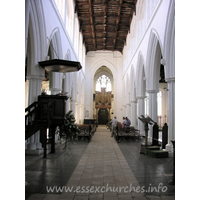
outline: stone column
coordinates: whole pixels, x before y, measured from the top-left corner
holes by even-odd
[[[76,116],[76,123],[80,124],[80,103],[77,103],[76,106],[76,113],[77,111]]]
[[[80,104],[80,124],[83,124],[83,106],[84,105]]]
[[[158,113],[157,106],[157,91],[155,90],[150,90],[146,91],[149,93],[149,117],[153,119],[156,122],[158,122],[158,116],[157,111]],[[150,125],[149,128],[149,132],[148,136],[150,141],[152,141],[153,130],[153,126]]]
[[[136,127],[137,123],[136,122],[137,117],[136,112],[137,114],[136,105],[136,101],[131,101],[131,125],[135,127]]]
[[[72,96],[68,95],[67,96],[69,97],[65,103],[66,103],[66,112],[65,110],[66,114],[70,109],[70,97]]]
[[[123,105],[122,108],[123,117],[126,117],[126,105]],[[122,119],[121,118],[121,120],[122,120]]]
[[[131,104],[127,103],[126,106],[126,118],[127,116],[130,120],[131,116]]]
[[[137,97],[138,105],[138,116],[136,117],[141,117],[141,115],[144,115],[144,98],[146,97],[140,96],[142,97]],[[144,136],[145,134],[144,128],[144,124],[138,119],[138,129],[140,130],[140,134]]]
[[[58,72],[51,72],[50,75],[50,79],[49,88],[50,86],[49,90],[51,91],[51,95],[54,95],[60,93],[62,90],[62,84],[63,74]]]
[[[25,58],[26,56],[26,52],[27,46],[28,40],[27,42],[28,38],[28,30],[29,16],[29,10],[30,0],[25,0]]]
[[[29,82],[29,88],[28,101],[28,105],[30,105],[34,102],[38,100],[38,95],[42,94],[41,93],[42,81],[44,78],[43,76],[35,75],[28,75],[27,78]],[[40,131],[38,131],[28,139],[27,148],[27,152],[25,153],[34,154],[38,154],[42,153],[42,144],[40,142]]]
[[[170,151],[168,152],[173,152],[173,146],[171,142],[171,140],[175,140],[175,79],[173,78],[168,78],[170,79],[166,79],[166,80],[168,84],[168,144],[166,146],[166,150]]]
[[[72,98],[71,103],[71,110],[73,111],[74,117],[76,113],[76,100],[73,100]]]

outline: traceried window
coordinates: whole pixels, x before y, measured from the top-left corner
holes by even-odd
[[[96,84],[96,91],[97,91],[101,92],[101,88],[106,88],[106,92],[108,92],[112,90],[111,83],[111,81],[107,76],[103,75],[97,79]]]

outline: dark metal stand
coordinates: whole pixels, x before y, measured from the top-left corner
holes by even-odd
[[[158,146],[158,138],[159,128],[156,122],[153,127],[153,133],[152,142],[152,146]]]
[[[148,130],[149,130],[148,126],[148,122],[145,122],[145,130],[144,128],[145,132],[145,146],[149,145],[148,144]]]
[[[167,123],[165,123],[162,129],[162,149],[165,149],[166,144],[168,144],[168,128]]]
[[[51,126],[50,130],[51,134],[51,153],[55,153],[55,130],[56,126]]]

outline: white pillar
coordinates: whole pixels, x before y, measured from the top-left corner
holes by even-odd
[[[131,116],[131,104],[127,103],[129,104],[126,104],[126,118],[127,116],[130,120]]]
[[[50,87],[49,90],[51,91],[51,95],[54,95],[61,92],[62,90],[62,84],[63,74],[58,72],[51,72],[50,75],[50,84],[49,82]]]
[[[80,104],[80,124],[83,124],[84,114],[84,108],[83,104]]]
[[[173,147],[171,141],[175,139],[175,79],[173,78],[171,78],[166,80],[168,84],[168,144],[166,146],[166,151],[167,149],[170,153],[171,152],[173,151]]]
[[[126,105],[123,105],[122,108],[123,117],[126,117]]]
[[[77,103],[76,106],[76,123],[80,124],[80,103]]]
[[[29,80],[29,100],[28,105],[30,105],[34,102],[37,101],[38,95],[40,95],[41,94],[42,80],[45,78],[41,76],[31,75],[26,78]],[[32,135],[28,141],[27,148],[27,150],[31,153],[33,153],[29,151],[42,150],[42,144],[40,142],[40,131],[38,131],[33,135]]]
[[[66,112],[65,110],[66,114],[70,109],[70,97],[72,96],[68,95],[67,96],[69,97],[66,102]]]
[[[135,127],[135,129],[137,124],[136,121],[137,117],[136,112],[137,114],[136,105],[136,101],[131,101],[131,125]]]
[[[158,114],[157,105],[157,91],[153,90],[150,90],[146,92],[150,93],[149,94],[149,117],[153,119],[154,122],[158,123],[158,117],[157,112]],[[149,128],[149,132],[148,136],[151,142],[152,140],[153,130],[153,126],[150,125]]]
[[[29,8],[30,0],[25,0],[25,58],[26,56],[27,45],[28,41],[27,42],[28,39],[28,29],[29,15]]]
[[[168,91],[162,91],[162,116],[161,127],[165,126],[164,125],[164,123],[168,123]]]
[[[144,115],[144,98],[146,97],[137,97],[138,105],[138,117],[141,117],[141,115]],[[145,135],[144,126],[144,125],[138,118],[138,128],[140,131],[140,133],[141,135]]]
[[[71,109],[73,112],[74,117],[76,113],[76,101],[75,100],[71,100]]]

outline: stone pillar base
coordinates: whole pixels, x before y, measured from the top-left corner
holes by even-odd
[[[27,149],[25,150],[25,154],[28,155],[41,155],[39,154],[43,153],[42,144],[40,143],[30,143],[28,144],[27,145]]]
[[[148,139],[148,145],[150,143],[152,146],[152,137],[149,136]]]
[[[167,144],[165,147],[166,151],[171,152],[173,152],[173,145],[171,144]]]
[[[173,157],[173,145],[172,144],[168,144],[165,146],[165,150],[169,152],[168,153],[169,157]]]
[[[36,143],[29,143],[26,145],[27,149],[28,150],[36,150]]]
[[[43,149],[37,149],[35,150],[25,150],[25,154],[28,155],[39,155],[43,153]]]
[[[42,143],[38,142],[40,143],[36,143],[36,148],[37,150],[41,150],[42,148]]]

